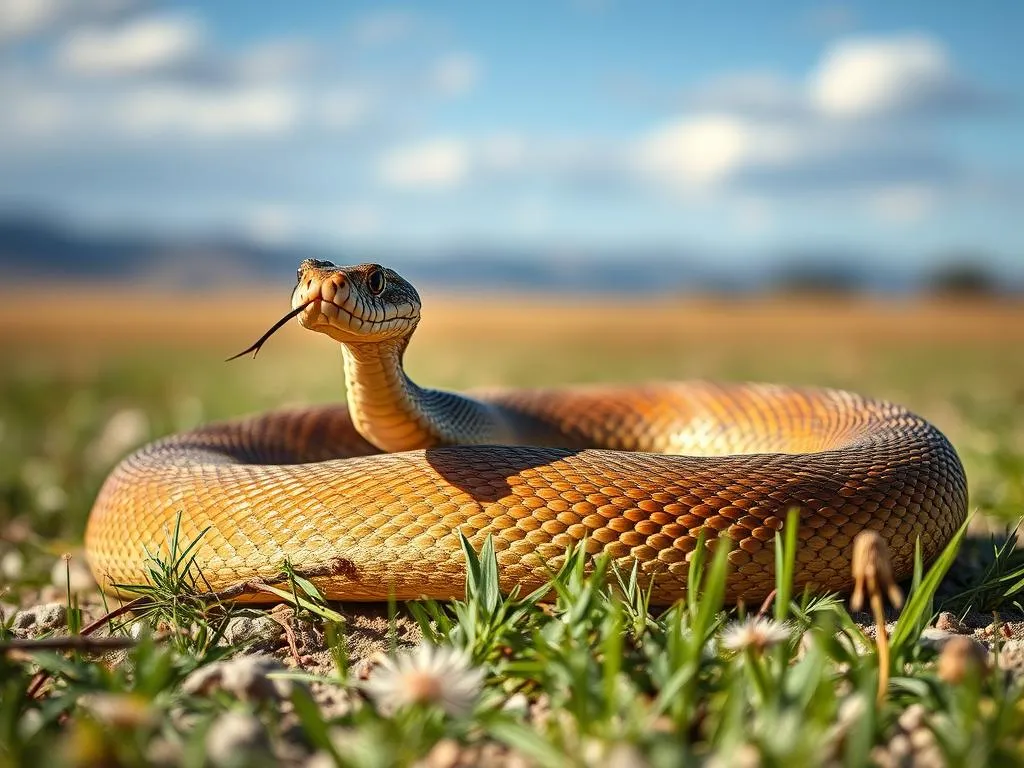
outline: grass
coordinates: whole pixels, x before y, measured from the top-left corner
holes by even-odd
[[[0,313],[0,449],[0,601],[29,604],[48,598],[67,605],[65,620],[51,635],[79,635],[65,650],[18,647],[8,610],[0,639],[0,764],[151,764],[172,755],[171,763],[201,765],[229,714],[258,725],[260,748],[237,748],[240,765],[278,759],[298,765],[314,752],[345,765],[406,765],[455,744],[475,764],[499,761],[513,752],[539,765],[651,764],[884,765],[887,752],[925,743],[951,765],[1024,762],[1024,694],[1019,676],[975,673],[956,685],[939,677],[934,650],[918,638],[938,610],[997,613],[996,622],[1012,620],[1024,601],[1024,565],[1014,529],[1024,512],[1024,360],[1011,352],[1024,342],[1024,308],[1013,305],[907,305],[867,303],[665,301],[627,305],[486,302],[427,296],[424,322],[407,358],[410,371],[425,385],[452,387],[707,377],[839,386],[900,401],[937,423],[953,440],[967,468],[975,520],[962,545],[919,576],[891,633],[890,681],[878,701],[879,659],[873,640],[840,598],[791,593],[792,526],[776,542],[777,599],[764,618],[787,628],[785,641],[763,650],[730,646],[734,626],[753,616],[722,605],[725,546],[691,564],[694,589],[668,611],[652,612],[635,574],[572,554],[542,594],[500,594],[492,551],[467,552],[468,585],[465,600],[389,607],[379,648],[406,647],[411,622],[428,641],[457,650],[486,675],[469,715],[447,715],[443,707],[420,703],[389,711],[361,687],[367,668],[353,606],[330,605],[297,573],[275,588],[291,609],[290,631],[319,633],[327,666],[271,674],[296,683],[284,701],[250,700],[223,690],[196,692],[184,685],[189,676],[251,652],[249,644],[227,639],[230,622],[260,613],[200,597],[188,543],[171,530],[167,551],[152,558],[152,577],[135,612],[112,619],[91,634],[73,593],[47,585],[63,551],[74,551],[101,480],[123,453],[146,440],[205,421],[292,402],[337,400],[343,394],[340,357],[325,340],[292,329],[273,340],[256,361],[220,362],[250,342],[281,307],[280,295],[245,303],[207,298],[138,300],[119,316],[110,297],[71,308],[80,322],[30,315],[13,297]],[[88,642],[96,634],[132,645],[118,655]],[[325,690],[346,703],[333,711],[324,706]],[[1000,655],[1010,651],[997,631],[989,641]]]
[[[362,695],[343,664],[329,676],[294,676],[304,682],[345,687],[354,693],[353,707],[343,716],[325,717],[304,686],[296,686],[284,707],[221,695],[184,694],[182,684],[189,674],[224,657],[225,649],[157,643],[146,631],[123,663],[109,668],[86,659],[39,652],[1,661],[5,681],[0,709],[1,757],[13,766],[54,757],[53,744],[62,744],[67,764],[81,764],[81,750],[106,764],[146,765],[155,744],[171,744],[181,758],[203,755],[210,728],[227,712],[242,712],[258,724],[277,753],[318,751],[339,765],[410,765],[444,742],[497,744],[540,765],[605,764],[615,756],[666,766],[755,756],[765,764],[858,765],[884,760],[883,751],[908,711],[920,712],[913,742],[952,764],[1019,764],[1024,758],[1024,681],[990,673],[952,682],[936,674],[931,654],[917,643],[940,579],[956,557],[958,538],[914,587],[893,634],[890,684],[879,699],[874,696],[880,656],[838,600],[810,609],[807,596],[786,607],[787,622],[761,620],[776,631],[770,644],[736,643],[735,616],[723,609],[728,546],[692,564],[692,588],[686,598],[660,614],[652,612],[633,572],[622,574],[602,559],[590,563],[580,549],[568,553],[563,566],[543,589],[528,595],[503,595],[498,588],[497,563],[490,542],[477,554],[464,542],[468,573],[466,599],[448,604],[429,602],[410,604],[428,643],[453,647],[486,676],[467,713],[448,715],[430,697],[390,710]],[[48,695],[40,699],[28,695],[34,669],[46,670],[55,680]],[[113,717],[95,703],[113,695],[130,713]],[[176,598],[188,597],[189,578],[182,572],[172,577]],[[192,569],[181,557],[161,564],[160,573]],[[788,592],[786,569],[779,570],[777,594]],[[793,540],[782,545],[781,560],[789,561]],[[243,751],[238,755],[245,765],[260,753]]]

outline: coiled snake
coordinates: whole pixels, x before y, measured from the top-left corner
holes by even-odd
[[[605,553],[627,569],[637,561],[644,581],[653,580],[653,601],[667,604],[684,594],[688,561],[701,533],[731,538],[729,597],[761,600],[773,588],[774,538],[791,507],[799,510],[796,589],[848,590],[852,538],[865,527],[878,530],[889,545],[897,578],[910,573],[918,538],[926,560],[936,556],[966,515],[966,481],[955,450],[937,428],[897,405],[834,390],[697,382],[534,390],[491,390],[463,395],[418,387],[403,373],[402,356],[421,314],[416,290],[392,270],[375,265],[345,267],[308,259],[299,268],[289,317],[342,343],[348,404],[283,411],[203,427],[157,441],[124,460],[105,481],[88,521],[85,550],[92,569],[103,587],[146,582],[147,554],[164,551],[180,514],[180,537],[199,541],[194,553],[208,587],[219,591],[245,581],[280,579],[285,560],[333,599],[455,598],[464,592],[465,568],[459,533],[478,546],[493,536],[503,587],[542,585],[571,544],[583,541],[589,554]]]

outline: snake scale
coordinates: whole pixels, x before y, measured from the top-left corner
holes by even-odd
[[[848,591],[853,537],[862,529],[876,529],[888,543],[897,577],[910,574],[917,539],[927,560],[934,558],[966,517],[967,492],[963,467],[948,440],[932,425],[900,406],[842,391],[773,385],[688,382],[527,390],[498,389],[462,394],[420,388],[403,373],[402,356],[420,317],[420,297],[396,272],[373,264],[347,267],[306,259],[299,268],[289,316],[342,344],[348,404],[287,410],[202,427],[159,440],[126,458],[104,482],[86,530],[86,554],[97,580],[107,589],[146,582],[148,553],[166,552],[170,533],[180,522],[180,536],[196,543],[195,560],[209,588],[220,591],[244,582],[279,580],[286,560],[331,598],[353,600],[461,597],[466,583],[460,532],[477,547],[493,536],[503,588],[533,588],[545,582],[570,545],[581,541],[590,554],[604,553],[628,570],[636,562],[655,603],[670,603],[685,593],[688,563],[703,531],[711,547],[719,536],[731,538],[729,598],[760,600],[773,588],[774,539],[791,508],[799,509],[796,589]]]

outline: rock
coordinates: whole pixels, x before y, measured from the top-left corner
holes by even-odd
[[[271,650],[277,646],[283,633],[282,627],[278,622],[266,615],[238,616],[228,620],[223,636],[223,643],[227,645],[246,645],[266,651]]]
[[[1024,676],[1024,641],[1020,640],[1008,640],[1001,644],[998,660],[1000,668],[1008,671],[1017,676]]]
[[[54,602],[35,606],[31,608],[19,611],[15,614],[12,626],[14,633],[21,637],[33,637],[62,628],[66,628],[67,622],[67,610],[65,604]]]

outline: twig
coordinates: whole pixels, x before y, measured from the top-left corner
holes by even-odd
[[[766,597],[756,615],[756,618],[763,618],[767,615],[768,611],[776,597],[777,593],[777,589],[773,588],[769,594]]]
[[[298,649],[296,636],[294,631],[287,619],[275,615],[273,611],[266,614],[282,627],[293,658],[300,669],[303,669],[302,659]]]
[[[149,597],[139,597],[112,610],[89,624],[81,630],[80,634],[84,636],[89,635],[104,624],[152,601]]]
[[[0,652],[15,651],[60,650],[94,652],[123,649],[135,646],[136,642],[133,638],[125,637],[106,637],[92,638],[78,635],[27,639],[14,639],[0,643]]]
[[[148,597],[140,597],[118,607],[83,628],[77,637],[87,637],[106,623],[151,601]],[[49,671],[41,670],[35,674],[26,691],[26,696],[31,699],[36,699],[49,677]]]

